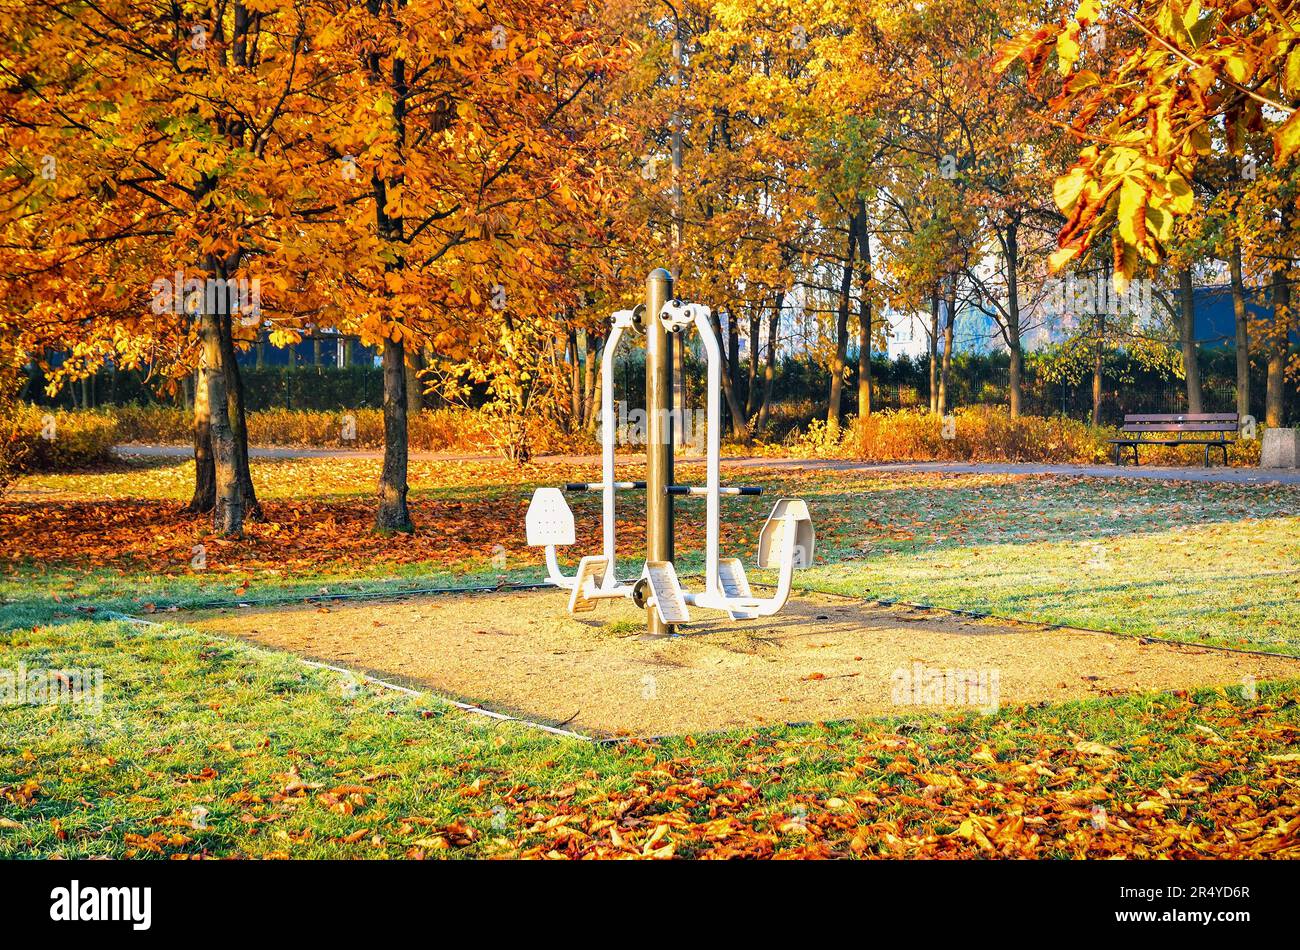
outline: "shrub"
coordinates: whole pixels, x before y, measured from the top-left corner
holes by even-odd
[[[1014,421],[1006,410],[980,406],[956,409],[951,437],[945,439],[943,418],[922,409],[880,412],[851,422],[834,438],[824,423],[816,420],[793,446],[797,454],[854,458],[870,461],[993,461],[1091,463],[1107,459],[1109,447],[1106,442],[1113,431],[1062,417],[1022,416]]]
[[[6,453],[13,463],[13,470],[20,472],[47,472],[83,468],[107,462],[118,439],[117,425],[112,413],[104,411],[53,412],[41,407],[25,405],[14,408],[6,424]]]
[[[109,408],[117,423],[119,441],[126,443],[156,443],[160,444],[187,443],[192,441],[192,414],[179,408],[153,405],[126,405]]]
[[[1141,448],[1140,459],[1142,465],[1149,464],[1167,466],[1199,467],[1203,465],[1205,459],[1204,448],[1192,445],[1176,446],[1156,446]],[[1261,457],[1263,431],[1261,427],[1255,440],[1240,440],[1229,445],[1228,452],[1229,466],[1258,467]],[[1222,464],[1222,455],[1218,448],[1211,448],[1211,464]]]
[[[788,443],[796,455],[851,458],[867,461],[917,461],[1034,462],[1064,464],[1089,464],[1111,461],[1114,451],[1108,440],[1117,436],[1117,429],[1095,426],[1062,416],[1022,416],[1014,420],[1006,410],[983,406],[956,409],[951,439],[944,439],[942,418],[922,409],[878,412],[864,419],[855,419],[835,438],[824,422],[815,419],[802,434]],[[1141,449],[1142,464],[1195,467],[1204,464],[1204,448],[1194,445],[1175,446],[1152,446]],[[1229,446],[1229,465],[1256,466],[1260,459],[1260,440],[1239,441]],[[1219,458],[1218,451],[1211,449],[1212,462]]]
[[[269,409],[247,413],[250,444],[257,445],[332,447],[377,449],[383,447],[383,418],[381,409],[363,409],[332,411]],[[446,452],[489,453],[500,450],[500,418],[485,409],[443,408],[422,410],[407,417],[411,450]],[[179,408],[128,406],[111,410],[118,421],[119,441],[142,443],[187,444],[193,440],[193,414]],[[540,422],[528,430],[534,451],[545,452],[568,449],[579,443],[580,437],[569,438]],[[356,438],[344,439],[344,425],[350,419],[349,434]]]
[[[17,418],[11,406],[0,406],[0,500],[4,497],[11,485],[21,472],[26,446],[22,440]]]

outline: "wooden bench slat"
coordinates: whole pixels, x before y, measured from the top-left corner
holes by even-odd
[[[1237,413],[1173,413],[1169,414],[1126,414],[1124,418],[1125,423],[1132,422],[1238,422],[1239,418]]]
[[[1150,445],[1228,445],[1235,441],[1230,439],[1190,439],[1168,438],[1148,438],[1146,439],[1111,439],[1107,441],[1112,444],[1145,446]]]
[[[1151,423],[1149,424],[1127,424],[1121,427],[1120,431],[1134,433],[1151,432],[1237,432],[1237,425],[1227,425],[1220,423]]]

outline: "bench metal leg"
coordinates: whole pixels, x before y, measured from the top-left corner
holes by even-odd
[[[1140,464],[1138,456],[1138,446],[1134,443],[1116,443],[1114,447],[1114,461],[1117,466],[1124,464],[1124,450],[1129,449],[1132,453],[1132,460],[1135,465]]]

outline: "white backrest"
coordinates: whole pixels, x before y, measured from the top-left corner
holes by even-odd
[[[570,545],[575,544],[575,525],[574,518],[561,490],[557,488],[537,488],[534,493],[527,512],[526,520],[527,542],[529,546]]]
[[[793,567],[806,568],[812,566],[815,546],[815,534],[813,524],[805,501],[797,498],[779,499],[760,533],[757,564],[759,568],[779,568],[787,522],[792,524],[795,535],[793,558]]]

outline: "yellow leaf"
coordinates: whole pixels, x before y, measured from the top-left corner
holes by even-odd
[[[1097,73],[1092,70],[1081,70],[1072,77],[1066,84],[1066,91],[1070,93],[1075,93],[1096,86],[1100,84],[1100,79]]]
[[[1059,35],[1057,39],[1058,69],[1062,76],[1068,75],[1071,71],[1079,56],[1080,48],[1077,39],[1078,28],[1077,24],[1073,24],[1071,29]]]
[[[1053,185],[1053,196],[1058,207],[1062,212],[1069,213],[1074,207],[1089,177],[1084,168],[1076,165],[1065,175],[1057,178]]]
[[[1300,148],[1300,109],[1291,115],[1287,120],[1274,134],[1274,163],[1280,165],[1288,161]]]
[[[1049,266],[1053,273],[1058,272],[1066,264],[1078,256],[1080,252],[1080,248],[1076,246],[1068,246],[1070,247],[1061,248],[1051,254],[1049,258]]]
[[[1300,47],[1296,47],[1288,55],[1285,63],[1284,78],[1284,83],[1287,93],[1294,99],[1300,92]]]
[[[1165,182],[1171,197],[1169,204],[1171,212],[1176,215],[1182,215],[1190,212],[1194,202],[1194,196],[1191,186],[1179,172],[1173,171],[1166,176]]]
[[[1076,743],[1075,750],[1082,753],[1095,755],[1108,756],[1114,756],[1119,755],[1118,751],[1110,747],[1100,743],[1085,740]]]
[[[1113,244],[1115,252],[1114,257],[1113,285],[1117,293],[1122,294],[1127,292],[1130,283],[1136,272],[1137,260],[1137,251],[1133,246],[1125,243],[1115,234]]]
[[[975,842],[981,849],[989,851],[994,850],[993,846],[977,823],[972,818],[967,818],[960,824],[957,834],[962,837]]]
[[[1046,38],[1042,30],[1028,30],[1017,37],[1002,44],[999,49],[999,53],[993,67],[996,73],[1002,73],[1018,58],[1025,54],[1028,49]]]
[[[1240,50],[1225,57],[1224,67],[1227,74],[1235,83],[1246,83],[1254,72],[1254,63],[1248,52]]]
[[[1148,193],[1146,183],[1128,176],[1124,181],[1120,189],[1118,218],[1117,222],[1119,235],[1124,242],[1135,247],[1143,247],[1147,241],[1145,221],[1145,212]]]

